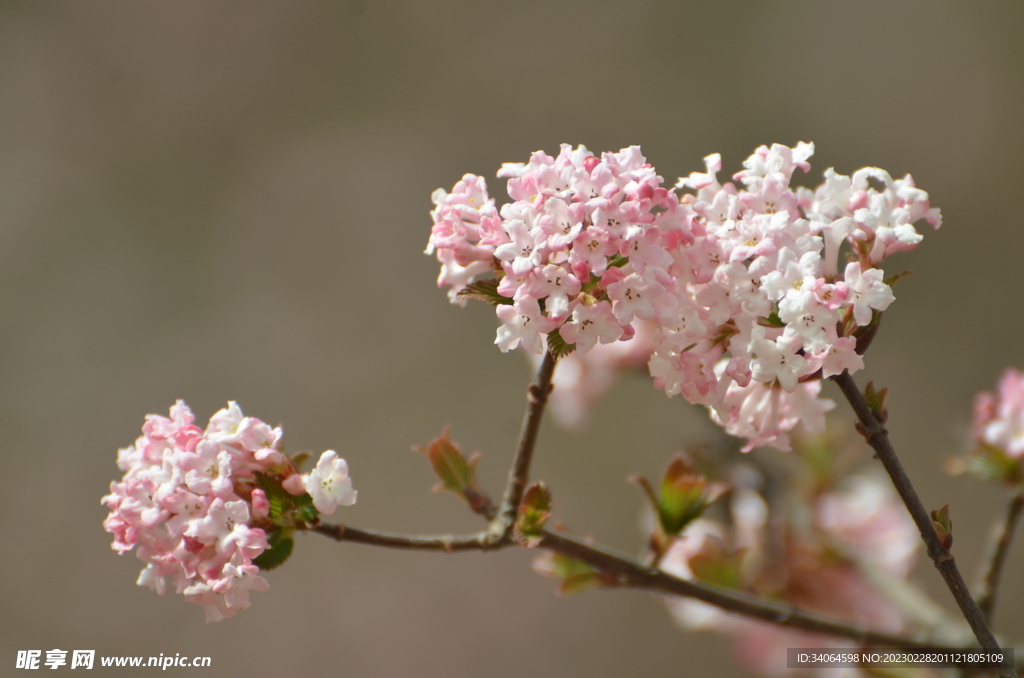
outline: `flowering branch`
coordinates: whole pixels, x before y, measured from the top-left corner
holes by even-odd
[[[543,359],[527,393],[527,408],[503,495],[495,503],[476,480],[477,453],[464,457],[446,430],[422,451],[440,481],[434,489],[452,492],[488,522],[485,530],[469,535],[404,536],[323,523],[322,518],[357,500],[345,459],[328,449],[310,472],[301,471],[311,454],[284,454],[281,430],[247,416],[232,402],[200,430],[184,402],[171,407],[170,418],[149,415],[140,438],[117,455],[124,477],[102,501],[112,511],[104,523],[120,553],[134,549],[146,565],[138,581],[163,595],[173,587],[217,621],[249,606],[249,592],[269,587],[261,575],[289,558],[297,531],[314,531],[336,540],[417,551],[492,551],[515,545],[549,550],[536,569],[561,579],[565,593],[593,586],[638,589],[700,601],[731,615],[874,646],[922,649],[939,640],[944,617],[901,588],[913,564],[915,530],[888,486],[852,477],[840,487],[832,452],[807,450],[806,469],[813,483],[794,482],[799,496],[813,502],[813,516],[767,505],[768,495],[744,484],[732,488],[729,526],[700,515],[725,489],[705,478],[682,456],[672,461],[657,492],[648,481],[638,480],[658,518],[646,564],[545,527],[551,516],[551,493],[541,481],[529,486],[531,464],[557,361],[564,358],[556,404],[592,402],[624,365],[646,363],[657,388],[709,408],[713,420],[746,442],[743,452],[766,446],[789,451],[794,427],[821,434],[833,402],[819,397],[823,378],[835,379],[859,418],[858,427],[883,464],[967,622],[987,652],[1000,650],[988,622],[1012,534],[1024,508],[1024,489],[1014,496],[994,540],[978,602],[972,598],[950,552],[952,525],[947,507],[928,514],[892,447],[886,431],[885,390],[860,392],[850,374],[864,367],[863,354],[894,297],[891,286],[904,274],[885,276],[880,264],[893,254],[914,249],[922,238],[913,225],[923,220],[938,228],[942,217],[910,175],[898,180],[879,168],[864,168],[847,177],[826,169],[824,183],[814,190],[789,185],[796,169],[808,172],[814,144],[760,146],[729,183],[719,183],[720,155],[705,157],[706,168],[668,188],[636,146],[599,156],[564,144],[557,158],[538,151],[528,162],[502,165],[512,202],[498,207],[481,177],[467,173],[452,191],[435,190],[432,231],[426,250],[442,264],[438,282],[453,303],[486,302],[501,322],[494,342],[504,353],[519,347]],[[1016,485],[1024,473],[1024,442],[1016,438],[1024,420],[1024,374],[1008,371],[998,396],[984,393],[975,403],[975,430],[979,445],[971,470]],[[762,534],[770,514],[778,523],[773,544]],[[915,628],[913,637],[870,630]],[[1003,661],[998,675],[1016,677],[1011,661]],[[751,625],[726,623],[719,628],[748,631]],[[761,624],[756,631],[791,637]]]
[[[711,586],[700,582],[680,578],[608,550],[552,530],[540,529],[536,546],[586,563],[601,572],[603,585],[643,589],[662,594],[695,599],[735,614],[781,626],[850,639],[859,644],[912,649],[927,649],[933,643],[897,635],[878,632],[859,626]],[[556,359],[548,352],[528,393],[528,403],[522,431],[501,508],[488,529],[471,535],[416,536],[391,534],[358,529],[343,525],[319,524],[309,529],[335,540],[400,549],[451,553],[474,550],[492,551],[519,544],[513,537],[513,529],[528,478],[529,466],[549,392]]]
[[[684,580],[643,565],[625,557],[557,532],[545,529],[539,546],[565,556],[582,560],[611,576],[620,586],[642,588],[657,592],[694,598],[738,614],[786,626],[853,639],[859,642],[906,648],[925,648],[928,644],[899,636],[874,632],[772,603],[724,591],[696,582]],[[390,534],[357,529],[343,525],[320,524],[311,530],[336,540],[410,550],[454,552],[473,550],[488,551],[515,545],[514,541],[496,541],[490,538],[490,531],[469,535],[414,536]]]
[[[985,618],[991,622],[998,586],[1005,561],[1017,523],[1024,508],[1024,487],[1020,487],[1012,496],[1001,521],[996,525],[987,565],[977,597],[978,606]]]
[[[725,611],[785,627],[851,639],[859,644],[918,649],[929,647],[929,642],[879,632],[826,617],[803,612],[795,608],[720,589],[695,581],[680,578],[608,550],[548,529],[540,529],[537,546],[587,563],[600,571],[606,585],[645,589],[658,593],[695,599],[716,606]],[[548,395],[556,361],[548,351],[527,396],[528,403],[520,438],[500,510],[492,520],[488,529],[472,535],[417,536],[390,534],[358,529],[339,524],[317,524],[311,530],[340,542],[344,541],[406,550],[454,552],[499,550],[518,543],[513,536],[513,529],[528,479],[529,468]]]
[[[676,577],[656,568],[650,568],[623,556],[556,532],[544,530],[540,547],[549,549],[563,555],[583,560],[599,568],[603,573],[616,575],[625,586],[645,589],[660,593],[696,599],[732,613],[786,627],[852,639],[859,644],[898,647],[911,649],[928,647],[928,643],[896,635],[875,632],[868,629],[763,600],[713,587],[699,582]]]
[[[928,641],[874,631],[863,627],[799,610],[795,608],[720,589],[698,582],[676,577],[658,569],[649,567],[619,554],[555,531],[543,529],[538,546],[564,556],[580,560],[600,570],[606,581],[622,587],[644,589],[657,593],[696,599],[731,613],[785,627],[850,639],[861,645],[913,649],[927,649],[935,644]],[[471,550],[492,551],[515,545],[513,540],[497,541],[488,530],[472,535],[409,536],[374,532],[341,525],[321,524],[311,530],[335,540],[401,549],[452,553]]]
[[[983,648],[991,652],[1001,652],[999,644],[989,627],[985,616],[971,595],[948,547],[941,542],[932,519],[912,484],[895,451],[884,425],[885,417],[884,407],[878,411],[870,406],[848,371],[830,377],[836,382],[851,405],[859,421],[858,429],[877,454],[919,530],[930,557],[942,576],[971,628]],[[1008,661],[997,667],[1000,676],[1004,678],[1015,678],[1016,674]]]

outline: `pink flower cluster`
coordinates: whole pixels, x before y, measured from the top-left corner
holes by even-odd
[[[974,407],[973,434],[979,445],[992,448],[1014,460],[1024,460],[1024,372],[1009,367],[1003,374],[998,385],[998,393],[988,392],[979,393],[975,400]]]
[[[765,541],[769,511],[765,500],[755,490],[742,488],[733,497],[731,511],[734,521],[731,528],[711,519],[699,518],[672,547],[661,563],[663,570],[691,580],[702,561],[721,559],[724,553],[733,553],[738,563],[741,590],[765,594],[797,609],[819,613],[881,631],[901,634],[918,621],[909,604],[906,609],[896,604],[884,585],[901,591],[904,602],[913,597],[919,609],[931,610],[928,602],[906,580],[915,563],[920,543],[915,526],[888,482],[871,477],[852,476],[844,486],[813,499],[811,516],[786,516],[781,548],[771,548]],[[823,648],[842,647],[849,642],[735,617],[700,602],[677,599],[666,600],[680,624],[689,629],[709,630],[732,636],[739,659],[749,669],[767,675],[797,675],[801,670],[782,672],[788,647]]]
[[[114,535],[113,548],[122,554],[137,546],[137,556],[146,564],[137,582],[165,596],[171,584],[190,601],[205,606],[207,621],[218,621],[248,607],[250,590],[266,591],[268,584],[253,561],[269,547],[267,536],[276,527],[270,519],[271,506],[266,492],[256,485],[255,472],[274,478],[293,496],[309,492],[318,512],[331,513],[337,504],[354,504],[355,498],[344,460],[338,459],[333,451],[325,452],[313,473],[300,475],[292,461],[279,450],[283,432],[243,413],[234,401],[211,417],[205,431],[194,424],[194,415],[182,400],[170,408],[170,418],[148,414],[140,436],[132,446],[119,451],[118,466],[126,473],[120,482],[111,482],[111,492],[101,500],[110,510],[103,527]]]
[[[636,146],[596,157],[585,148],[563,145],[557,159],[537,151],[527,164],[505,164],[497,175],[508,178],[508,192],[513,201],[497,209],[482,178],[468,173],[450,192],[434,192],[433,228],[426,253],[435,253],[442,266],[438,285],[450,287],[449,298],[457,304],[482,281],[492,277],[500,325],[495,342],[504,352],[522,345],[527,351],[540,354],[554,332],[582,358],[597,345],[632,338],[637,319],[655,327],[649,368],[657,387],[713,409],[713,417],[731,433],[748,439],[747,450],[764,445],[790,449],[788,432],[799,422],[811,430],[821,430],[824,414],[833,404],[818,398],[818,378],[862,368],[856,337],[894,300],[879,264],[889,255],[914,248],[922,238],[913,225],[923,218],[938,227],[941,217],[909,175],[897,181],[882,169],[865,168],[848,177],[827,169],[824,184],[813,191],[788,185],[796,167],[807,172],[814,145],[801,143],[792,149],[784,146],[760,147],[734,178],[744,186],[719,183],[720,155],[707,156],[705,173],[694,173],[676,185],[696,192],[680,196],[666,188]],[[851,260],[841,269],[838,259],[845,243]]]

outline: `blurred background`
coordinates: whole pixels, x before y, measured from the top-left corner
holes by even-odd
[[[247,610],[219,624],[205,624],[202,608],[134,585],[141,562],[111,551],[99,499],[118,476],[115,451],[134,442],[146,413],[164,413],[177,398],[186,399],[202,424],[229,400],[285,431],[289,450],[337,450],[348,459],[360,502],[335,516],[358,527],[412,533],[469,532],[480,525],[454,498],[429,492],[434,478],[410,446],[427,443],[448,423],[464,449],[483,451],[482,481],[498,494],[512,453],[530,374],[525,359],[492,346],[497,320],[486,306],[452,307],[434,284],[438,264],[425,255],[431,192],[470,172],[492,177],[500,165],[567,142],[599,152],[638,143],[668,183],[701,168],[704,155],[722,152],[725,178],[760,144],[816,142],[812,173],[794,181],[814,187],[829,166],[846,175],[867,164],[914,177],[943,211],[945,226],[890,265],[910,268],[858,381],[890,386],[891,433],[928,507],[952,504],[958,561],[970,580],[1004,493],[977,481],[944,476],[941,461],[965,449],[973,394],[993,387],[1004,365],[1024,366],[1021,333],[1024,233],[1019,224],[1024,5],[945,2],[399,2],[6,2],[0,5],[0,423],[4,435],[1,510],[6,526],[0,581],[0,662],[10,667],[18,649],[95,649],[98,655],[210,655],[217,676],[324,673],[359,676],[738,675],[725,638],[680,632],[658,598],[623,590],[554,597],[555,583],[533,574],[526,551],[450,556],[381,550],[300,534],[294,555]],[[588,429],[571,434],[546,421],[533,474],[553,487],[555,515],[574,531],[630,554],[641,551],[640,499],[627,474],[657,475],[674,451],[716,435],[704,412],[657,391],[640,375],[626,379],[599,407]],[[1024,543],[1011,555],[996,624],[1009,635],[1024,636]],[[932,566],[924,564],[919,578],[940,602],[953,606]]]

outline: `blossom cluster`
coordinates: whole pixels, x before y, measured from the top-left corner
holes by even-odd
[[[883,169],[865,168],[848,177],[827,169],[824,183],[815,190],[789,187],[795,169],[808,170],[813,144],[800,143],[794,148],[778,145],[759,147],[734,177],[742,186],[717,181],[722,162],[718,154],[706,157],[706,171],[680,180],[675,188],[695,191],[681,195],[667,188],[636,146],[597,157],[582,147],[563,145],[557,158],[537,151],[526,164],[505,163],[497,176],[507,178],[510,202],[497,209],[483,178],[468,173],[450,192],[435,190],[432,231],[426,253],[435,254],[442,265],[438,285],[450,287],[449,299],[462,305],[467,297],[491,301],[501,322],[495,342],[504,352],[520,346],[537,355],[550,347],[568,347],[583,359],[595,346],[632,338],[640,321],[654,327],[649,369],[657,388],[711,408],[714,419],[732,434],[749,439],[745,449],[766,445],[789,450],[789,432],[798,424],[819,432],[832,401],[819,399],[820,378],[863,367],[858,341],[895,298],[880,266],[885,257],[914,248],[922,238],[913,225],[923,219],[937,227],[941,217],[909,175],[895,180]],[[850,260],[839,266],[844,243]]]
[[[903,602],[918,595],[906,580],[917,559],[920,544],[915,526],[889,484],[873,476],[849,476],[844,484],[810,500],[810,516],[787,516],[778,523],[784,526],[781,548],[771,548],[766,542],[769,508],[762,495],[749,487],[734,492],[731,504],[732,526],[705,517],[696,520],[661,561],[661,568],[685,579],[705,579],[724,570],[732,572],[731,581],[710,582],[768,596],[802,610],[816,612],[884,632],[904,633],[917,619],[889,595],[889,588],[901,590]],[[736,617],[696,600],[666,599],[678,622],[687,629],[713,631],[733,637],[738,658],[748,669],[767,675],[782,675],[780,667],[786,667],[786,649],[792,647],[818,648],[844,647],[844,641]],[[823,675],[863,675],[858,671],[832,673],[823,670]]]
[[[1024,372],[1009,367],[1002,376],[998,388],[998,393],[988,392],[979,393],[975,399],[973,424],[974,436],[979,444],[1000,450],[1011,459],[1024,460]]]
[[[137,582],[165,596],[171,584],[191,602],[205,606],[207,621],[219,621],[249,606],[249,591],[269,588],[255,561],[270,547],[267,537],[279,528],[266,487],[297,496],[306,495],[319,513],[332,513],[336,505],[354,503],[355,497],[345,464],[333,451],[325,452],[313,473],[301,475],[292,460],[280,451],[282,431],[244,414],[234,401],[215,414],[204,431],[194,424],[194,415],[182,400],[170,408],[170,418],[149,414],[135,445],[119,450],[118,465],[125,474],[121,482],[112,482],[110,493],[101,500],[111,512],[102,525],[115,536],[112,547],[121,554],[137,547],[137,555],[145,564]]]

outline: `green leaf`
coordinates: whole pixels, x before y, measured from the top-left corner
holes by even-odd
[[[320,515],[313,503],[312,497],[307,493],[293,497],[294,507],[294,514],[297,522],[304,523],[311,523],[317,520]]]
[[[569,354],[575,350],[575,344],[570,344],[566,343],[559,333],[559,328],[548,333],[548,349],[552,356],[556,361]]]
[[[583,572],[564,578],[558,588],[559,594],[566,595],[576,594],[600,584],[600,573],[595,571],[593,572]]]
[[[297,453],[292,456],[292,461],[295,465],[296,469],[301,472],[304,465],[312,458],[313,454],[307,451]]]
[[[930,513],[936,533],[943,548],[948,551],[951,546],[953,538],[952,531],[952,523],[950,515],[949,505],[948,504],[937,510]]]
[[[629,263],[628,257],[625,257],[620,254],[616,254],[608,260],[607,267],[610,268],[619,268],[624,266]]]
[[[726,485],[719,483],[709,483],[705,477],[697,473],[691,461],[681,453],[671,460],[663,477],[659,494],[655,500],[657,512],[662,529],[666,535],[678,535],[725,491]],[[646,491],[653,496],[653,492],[648,485]]]
[[[527,488],[523,495],[522,508],[537,512],[548,512],[551,508],[551,494],[549,489],[543,481],[538,481]]]
[[[519,511],[515,529],[515,535],[518,542],[526,548],[532,548],[538,545],[541,539],[543,528],[550,517],[551,501],[550,491],[543,482],[537,482],[529,487],[525,492]]]
[[[889,394],[889,388],[887,387],[876,391],[873,381],[869,381],[865,389],[864,397],[868,405],[880,421],[884,423],[888,419],[888,414],[885,406],[887,398]]]
[[[998,447],[989,445],[981,445],[970,458],[968,464],[968,470],[973,474],[985,479],[1009,483],[1019,483],[1024,477],[1021,460],[1010,457],[1005,451]]]
[[[515,302],[512,298],[506,297],[498,293],[497,288],[499,283],[499,279],[486,279],[471,283],[455,295],[460,298],[477,300],[485,302],[495,306],[500,305],[511,305]]]
[[[268,537],[269,548],[251,561],[262,570],[269,570],[274,569],[283,564],[292,553],[294,542],[290,534],[292,530],[284,529],[279,529],[272,532]]]
[[[289,511],[293,505],[293,497],[283,487],[279,478],[255,471],[254,476],[258,485],[266,495],[270,506],[269,511],[269,518],[276,524],[281,525],[288,524],[279,522]]]
[[[581,295],[591,295],[594,290],[598,287],[601,281],[601,277],[591,273],[589,279],[581,285]]]
[[[415,448],[418,452],[423,453],[428,459],[436,475],[441,482],[435,487],[435,491],[449,491],[467,502],[474,511],[482,514],[490,505],[490,500],[479,487],[476,476],[476,466],[480,458],[479,454],[475,453],[467,460],[450,437],[450,430],[446,427],[438,438],[433,441],[425,448]]]
[[[443,431],[441,436],[432,441],[427,447],[417,450],[426,455],[435,473],[441,481],[444,489],[460,494],[464,488],[470,485],[473,479],[473,470],[458,448],[450,437],[450,430],[446,427]]]
[[[578,593],[588,588],[603,585],[605,581],[600,571],[583,561],[555,553],[544,553],[534,561],[534,569],[540,574],[560,580],[558,592],[565,595]]]
[[[904,278],[909,276],[913,274],[913,271],[907,270],[903,271],[884,278],[883,282],[888,286],[892,287],[898,282]]]
[[[774,305],[770,314],[767,318],[758,318],[759,324],[771,327],[785,327],[785,323],[781,319],[777,306]]]
[[[277,526],[283,528],[292,528],[317,521],[319,514],[313,505],[311,496],[307,493],[296,496],[291,494],[284,489],[280,477],[255,471],[254,476],[259,487],[263,490],[267,497],[269,505],[269,519]]]
[[[693,573],[699,580],[718,587],[728,589],[739,589],[741,584],[740,569],[741,561],[745,551],[741,550],[732,554],[727,551],[723,542],[715,536],[708,536],[698,553],[688,559],[688,565]]]

